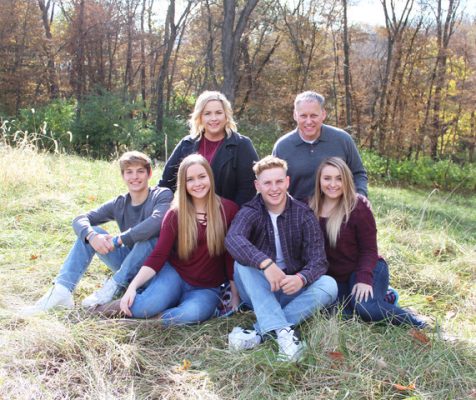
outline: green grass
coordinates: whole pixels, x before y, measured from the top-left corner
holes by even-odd
[[[408,329],[318,315],[305,323],[301,330],[308,344],[304,361],[296,365],[276,362],[276,344],[270,341],[253,351],[232,354],[227,348],[227,335],[235,325],[251,325],[254,316],[248,313],[195,326],[165,329],[156,321],[138,321],[105,320],[89,316],[80,309],[25,318],[16,314],[19,308],[32,303],[48,289],[75,238],[69,223],[75,216],[94,207],[124,191],[117,164],[60,155],[45,155],[26,150],[14,150],[0,146],[0,359],[0,398],[11,399],[316,399],[466,399],[476,396],[476,347],[474,336],[476,329],[476,198],[447,193],[377,187],[371,187],[370,194],[379,229],[379,251],[390,263],[392,285],[400,289],[401,303],[436,319],[436,328],[428,333],[431,342],[424,344],[412,337]],[[109,271],[95,260],[75,292],[76,304],[100,285]],[[441,330],[459,337],[455,342],[443,341],[440,337]],[[189,369],[180,369],[184,359],[192,361]],[[394,384],[410,386],[407,390],[399,390]],[[156,170],[152,182],[156,182],[161,172]]]

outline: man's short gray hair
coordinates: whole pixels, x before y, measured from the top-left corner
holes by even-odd
[[[294,108],[296,109],[299,104],[303,102],[316,102],[321,106],[319,107],[324,108],[325,100],[324,96],[316,92],[312,91],[306,91],[297,95],[294,102]]]

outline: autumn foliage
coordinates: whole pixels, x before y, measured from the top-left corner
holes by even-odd
[[[25,110],[40,109],[59,99],[74,106],[73,123],[55,126],[55,135],[60,136],[71,130],[73,137],[71,151],[106,157],[123,147],[140,146],[163,158],[167,150],[186,129],[184,123],[178,133],[173,121],[185,121],[198,94],[205,89],[223,90],[232,101],[242,130],[254,139],[253,127],[263,127],[273,133],[264,147],[268,148],[275,138],[293,127],[292,102],[297,92],[312,88],[327,97],[328,123],[347,129],[360,145],[388,158],[399,160],[428,156],[434,159],[449,158],[459,163],[474,162],[476,141],[475,86],[475,21],[459,0],[441,0],[393,2],[389,0],[377,1],[375,12],[386,16],[383,26],[370,26],[356,23],[348,18],[348,1],[274,1],[268,0],[218,1],[98,0],[4,0],[0,9],[0,117],[17,119]],[[89,102],[96,96],[116,96],[121,111],[109,125],[110,131],[87,125]],[[114,123],[125,128],[121,131],[110,128]],[[109,109],[98,107],[97,113],[109,113]],[[100,143],[111,143],[111,136],[117,137],[109,147]],[[95,133],[83,134],[85,127]],[[135,134],[141,140],[130,140]]]

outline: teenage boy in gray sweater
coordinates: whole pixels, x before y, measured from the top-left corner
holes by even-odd
[[[128,189],[127,193],[116,198],[85,214],[80,215],[73,220],[73,226],[77,239],[56,278],[53,286],[33,305],[23,310],[23,314],[33,314],[56,307],[72,308],[74,304],[72,292],[89,266],[95,253],[113,272],[112,277],[106,280],[104,286],[83,300],[82,306],[88,308],[107,303],[132,280],[155,245],[160,231],[162,220],[173,198],[173,194],[170,189],[158,187],[149,188],[148,182],[152,174],[150,158],[141,152],[133,151],[122,155],[119,162],[122,177]],[[116,221],[121,232],[114,237],[99,226],[110,221]]]

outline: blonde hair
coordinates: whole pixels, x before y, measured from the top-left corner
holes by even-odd
[[[261,173],[266,170],[274,168],[282,168],[287,173],[288,166],[286,161],[272,155],[268,155],[255,163],[253,166],[253,170],[257,179]]]
[[[151,173],[151,159],[145,154],[138,151],[130,151],[125,153],[120,157],[119,162],[121,173],[123,175],[125,170],[132,165],[138,164],[145,168],[146,168],[148,175],[152,174]]]
[[[190,127],[190,133],[193,138],[201,138],[201,136],[204,132],[204,127],[201,121],[201,115],[207,103],[215,100],[221,102],[225,113],[226,121],[225,130],[228,137],[232,134],[232,132],[237,130],[236,122],[234,121],[232,108],[230,103],[224,95],[217,91],[205,91],[197,98],[194,109],[190,117],[189,123]]]
[[[213,173],[209,164],[205,158],[198,154],[191,154],[183,159],[178,169],[177,188],[175,197],[171,208],[176,210],[178,222],[178,255],[180,259],[187,260],[195,249],[197,245],[198,231],[196,213],[192,198],[187,191],[186,186],[187,172],[189,167],[196,164],[203,166],[210,180],[210,189],[206,201],[207,222],[206,231],[206,235],[208,251],[211,257],[220,255],[225,251],[224,240],[226,233],[226,218],[220,198],[215,193],[215,187]]]
[[[352,174],[345,161],[337,157],[332,157],[324,160],[320,165],[317,171],[315,181],[315,189],[314,194],[309,203],[315,214],[319,219],[322,209],[325,195],[322,191],[320,181],[323,169],[327,166],[331,166],[337,168],[342,180],[342,194],[336,206],[331,211],[326,226],[326,230],[329,241],[331,247],[335,247],[343,223],[347,223],[357,203],[357,196]]]

